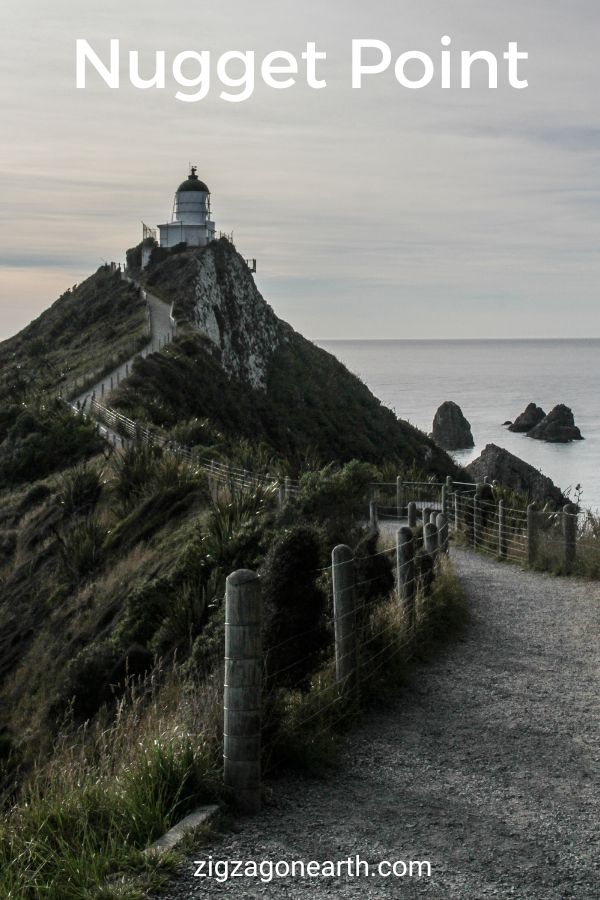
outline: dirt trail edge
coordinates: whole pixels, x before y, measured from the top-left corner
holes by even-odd
[[[275,783],[274,802],[255,818],[242,820],[240,830],[192,853],[160,900],[203,897],[284,898],[334,896],[349,898],[427,897],[441,900],[495,898],[526,900],[592,900],[600,897],[600,704],[600,585],[530,573],[455,549],[453,560],[470,598],[472,621],[464,640],[449,647],[440,658],[419,668],[400,698],[387,710],[369,714],[349,737],[339,768],[324,781],[293,777]],[[194,860],[318,860],[339,860],[358,855],[372,865],[384,860],[430,860],[432,878],[359,877],[275,878],[269,883],[246,877],[225,881],[194,877]]]

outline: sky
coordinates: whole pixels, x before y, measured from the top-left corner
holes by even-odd
[[[257,285],[278,314],[311,339],[600,337],[597,294],[600,281],[600,107],[598,103],[600,11],[596,0],[452,0],[373,0],[368,4],[345,0],[287,0],[202,2],[142,0],[53,0],[6,0],[0,37],[0,198],[0,340],[18,331],[70,286],[91,274],[105,260],[118,260],[141,239],[141,220],[154,226],[170,219],[175,189],[193,162],[211,190],[216,227],[230,233],[243,256],[258,258]],[[392,70],[366,79],[360,91],[351,88],[351,43],[354,38],[386,40],[395,58],[409,49],[428,53],[438,66],[442,35],[452,37],[452,51],[486,49],[500,56],[512,40],[530,54],[520,73],[530,81],[527,90],[510,89],[502,68],[499,90],[487,90],[483,69],[474,69],[472,90],[442,90],[437,79],[420,91],[399,86]],[[258,81],[254,95],[242,104],[221,101],[215,61],[225,50],[255,50],[258,60],[274,49],[301,54],[309,40],[329,55],[321,71],[328,87],[313,91],[301,80],[290,90],[273,90]],[[214,76],[209,95],[199,103],[179,103],[169,74],[165,90],[139,90],[129,85],[126,52],[139,50],[142,74],[151,73],[155,50],[166,50],[168,65],[181,50],[211,50]],[[119,38],[124,59],[121,87],[112,91],[92,72],[85,91],[75,87],[75,41],[84,38],[108,62],[108,39]]]

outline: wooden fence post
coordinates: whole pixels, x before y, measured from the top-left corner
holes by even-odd
[[[477,548],[479,539],[482,532],[482,513],[481,496],[483,485],[478,482],[473,500],[473,545],[475,549]]]
[[[565,570],[566,574],[571,574],[573,570],[576,559],[577,527],[578,519],[577,520],[578,510],[574,504],[568,504],[563,507],[562,519],[564,540],[564,554]]]
[[[448,514],[447,513],[448,499],[448,493],[446,484],[442,485],[441,500],[441,510],[444,515]]]
[[[415,577],[415,548],[412,530],[408,527],[403,527],[397,531],[396,540],[397,588],[399,600],[406,611],[409,628],[414,627],[415,613],[416,582]]]
[[[369,522],[370,526],[374,531],[378,531],[378,515],[377,504],[375,500],[371,500],[370,505],[370,509]]]
[[[424,550],[435,559],[437,559],[439,548],[439,538],[438,531],[435,525],[431,523],[425,524],[424,535]]]
[[[358,690],[358,678],[357,665],[358,661],[354,588],[355,579],[354,572],[354,561],[351,549],[346,545],[339,545],[334,548],[332,555],[332,573],[334,612],[336,682],[351,694],[356,695]]]
[[[449,527],[447,517],[444,513],[438,513],[436,517],[436,526],[439,538],[439,548],[442,553],[448,554],[449,548]]]
[[[404,505],[403,487],[402,480],[401,476],[397,476],[396,483],[396,499],[397,513],[397,517],[399,520],[402,516]]]
[[[429,523],[424,526],[423,538],[425,555],[422,559],[422,581],[424,593],[427,597],[432,594],[435,571],[438,558],[438,553],[439,543],[437,530],[435,525]]]
[[[508,549],[506,516],[504,506],[504,501],[500,499],[498,506],[498,555],[500,559],[506,559]]]
[[[233,793],[235,800],[244,812],[253,813],[259,811],[261,802],[261,701],[263,664],[261,641],[261,600],[259,579],[255,571],[239,570],[228,576],[226,583],[224,710],[224,783]]]
[[[534,502],[527,506],[527,562],[529,566],[533,566],[537,556],[537,524],[535,516],[536,511]]]
[[[417,524],[417,506],[415,501],[410,501],[407,508],[408,524],[409,528],[415,528]]]

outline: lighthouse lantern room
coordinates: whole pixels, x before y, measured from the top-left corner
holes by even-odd
[[[169,248],[184,243],[192,247],[206,246],[215,236],[215,223],[211,220],[210,191],[206,184],[198,178],[196,166],[192,166],[188,178],[179,187],[175,195],[171,222],[158,226],[160,235],[160,247]]]

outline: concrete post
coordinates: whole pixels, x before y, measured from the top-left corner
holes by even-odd
[[[438,513],[434,510],[432,510],[430,514],[429,520],[430,524],[436,525],[437,528],[437,517]]]
[[[353,553],[347,545],[339,545],[334,548],[332,555],[332,572],[334,615],[336,682],[351,694],[356,694],[358,689],[357,666],[357,643],[354,586],[355,581]]]
[[[456,532],[460,531],[459,530],[460,524],[460,500],[458,492],[454,492],[454,527]]]
[[[378,531],[378,515],[377,504],[375,500],[371,500],[370,505],[370,513],[369,522],[370,526],[374,531]]]
[[[442,553],[448,554],[449,550],[449,529],[447,517],[444,513],[438,513],[436,517],[436,526],[439,538],[439,548]]]
[[[424,529],[426,525],[430,522],[431,510],[427,507],[425,507],[422,512],[422,521],[423,529]]]
[[[397,590],[399,601],[406,611],[408,624],[411,629],[414,625],[415,617],[415,606],[416,588],[414,555],[415,549],[412,530],[408,527],[404,527],[398,530],[396,537]]]
[[[407,511],[408,521],[409,528],[415,528],[417,524],[417,506],[415,502],[412,501],[408,503]]]
[[[402,516],[404,505],[403,487],[402,480],[401,476],[397,476],[396,483],[396,499],[397,513],[397,517],[399,520]]]
[[[576,559],[577,527],[577,516],[578,512],[577,507],[573,504],[568,504],[563,507],[562,521],[564,540],[564,552],[565,570],[566,574],[570,574],[573,570]]]
[[[535,503],[530,503],[527,508],[527,559],[528,565],[533,566],[537,556],[537,524],[535,516]]]
[[[110,386],[111,392],[113,389],[113,377],[111,374],[110,379]]]
[[[261,703],[263,663],[261,641],[261,600],[259,579],[255,572],[248,570],[239,570],[228,576],[226,583],[224,707],[224,784],[231,790],[236,802],[245,813],[259,812],[261,802]]]
[[[504,501],[500,499],[498,506],[498,555],[500,559],[506,559],[508,550],[508,536],[506,519],[506,515],[504,507]]]
[[[446,484],[442,485],[441,500],[441,504],[442,510],[441,510],[444,515],[447,515],[448,507],[448,492]]]

